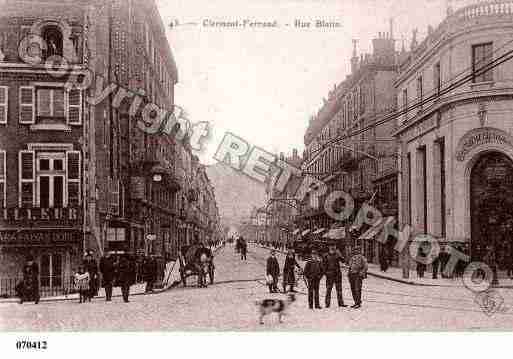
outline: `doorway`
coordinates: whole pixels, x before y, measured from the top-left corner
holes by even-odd
[[[480,156],[471,171],[470,179],[471,223],[471,244],[470,253],[472,261],[489,261],[491,256],[497,264],[499,269],[506,269],[511,263],[513,251],[512,239],[513,231],[513,163],[507,156],[499,152],[489,152]]]

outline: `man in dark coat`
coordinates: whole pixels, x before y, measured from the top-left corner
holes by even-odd
[[[39,284],[39,267],[32,256],[29,256],[25,265],[23,269],[23,281],[19,287],[20,305],[25,301],[34,301],[37,305],[40,299]]]
[[[118,266],[117,271],[118,278],[121,288],[123,298],[124,302],[128,302],[130,286],[134,283],[135,269],[135,264],[127,254],[125,254],[120,257]]]
[[[243,237],[240,237],[240,246],[241,260],[247,260],[246,256],[247,250],[247,244]]]
[[[297,267],[301,271],[302,269],[297,262],[295,258],[295,254],[293,250],[289,249],[287,253],[283,269],[283,292],[286,293],[287,291],[287,286],[291,287],[290,288],[290,292],[295,292],[294,287],[296,279],[295,278],[294,268]]]
[[[382,272],[386,272],[388,268],[388,251],[386,246],[384,245],[382,245],[379,251],[379,257],[380,269]]]
[[[85,257],[83,263],[85,270],[89,273],[90,279],[90,287],[88,295],[89,300],[98,294],[99,284],[99,276],[98,265],[96,261],[92,256],[92,252],[88,252]]]
[[[102,282],[105,289],[106,297],[106,301],[111,301],[112,295],[113,284],[115,272],[115,264],[110,252],[106,252],[104,256],[100,259],[100,271],[102,275]]]
[[[346,307],[343,300],[342,285],[342,274],[340,268],[340,263],[343,263],[343,258],[341,253],[337,250],[335,245],[329,245],[329,251],[324,259],[324,266],[326,277],[326,289],[325,304],[326,308],[330,308],[331,298],[331,294],[334,284],[336,289],[338,303],[339,307]]]
[[[152,256],[148,256],[143,263],[143,267],[144,279],[146,282],[146,286],[145,291],[146,293],[151,292],[153,292],[154,283],[156,279],[157,271],[157,263],[154,257]]]
[[[270,293],[276,293],[278,290],[277,286],[278,282],[278,279],[280,272],[279,264],[277,260],[275,250],[271,250],[270,255],[267,260],[266,271],[266,275],[271,278],[269,278],[270,280],[268,283]]]
[[[352,295],[354,300],[354,304],[352,308],[356,309],[360,308],[362,303],[361,298],[363,279],[366,278],[368,266],[365,257],[361,253],[361,248],[357,246],[352,250],[352,255],[349,261],[348,266],[348,276],[351,288]]]
[[[433,279],[437,279],[438,277],[439,268],[440,264],[440,253],[434,257],[432,263],[432,277]]]
[[[324,273],[324,269],[319,255],[317,251],[313,249],[312,253],[312,257],[306,264],[304,270],[304,275],[306,279],[308,288],[308,300],[309,308],[313,310],[314,304],[316,309],[321,309],[319,302],[319,289],[320,281]]]
[[[418,249],[416,261],[417,261],[417,264],[416,269],[418,278],[422,278],[424,277],[424,273],[426,269],[426,264],[427,256],[421,244]]]

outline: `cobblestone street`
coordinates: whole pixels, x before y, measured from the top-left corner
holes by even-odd
[[[297,298],[283,324],[279,324],[276,316],[266,316],[264,325],[258,325],[255,301],[272,296],[280,297],[284,294],[269,294],[264,281],[265,268],[264,264],[268,251],[261,248],[250,246],[247,261],[241,261],[231,245],[219,251],[216,260],[216,283],[208,288],[178,287],[160,294],[132,296],[130,303],[124,303],[118,296],[108,303],[99,298],[85,304],[69,301],[43,302],[37,305],[8,303],[0,304],[0,329],[6,331],[83,331],[99,331],[222,330],[378,330],[382,329],[407,330],[442,330],[447,327],[456,330],[499,330],[512,328],[513,312],[499,313],[489,316],[483,313],[475,302],[472,292],[463,288],[452,288],[413,286],[370,277],[364,282],[364,306],[358,310],[346,308],[340,309],[333,305],[328,309],[312,311],[307,308],[304,284],[300,283]],[[504,297],[506,307],[513,304],[512,290],[505,289],[498,292]],[[347,304],[353,304],[347,282],[343,277],[344,297]],[[321,283],[321,305],[323,305],[324,279]]]

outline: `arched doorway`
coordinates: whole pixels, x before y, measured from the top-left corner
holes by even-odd
[[[488,152],[480,156],[472,168],[470,177],[471,225],[471,261],[490,261],[489,254],[491,252],[500,269],[506,269],[512,259],[513,248],[513,162],[505,155],[499,152]]]

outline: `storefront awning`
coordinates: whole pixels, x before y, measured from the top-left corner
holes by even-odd
[[[383,227],[382,225],[384,221],[383,219],[379,219],[375,224],[361,235],[358,239],[363,240],[370,240],[376,237],[381,231]]]
[[[325,230],[325,228],[320,228],[318,229],[313,232],[312,233],[312,234],[317,235],[323,233]]]
[[[301,229],[297,229],[293,231],[292,234],[295,235],[299,234],[300,230]]]
[[[301,234],[303,236],[304,236],[310,233],[312,231],[309,229],[304,230]]]
[[[336,228],[329,230],[325,235],[324,233],[323,238],[327,238],[337,240],[345,238],[345,227],[338,227],[340,228]]]

